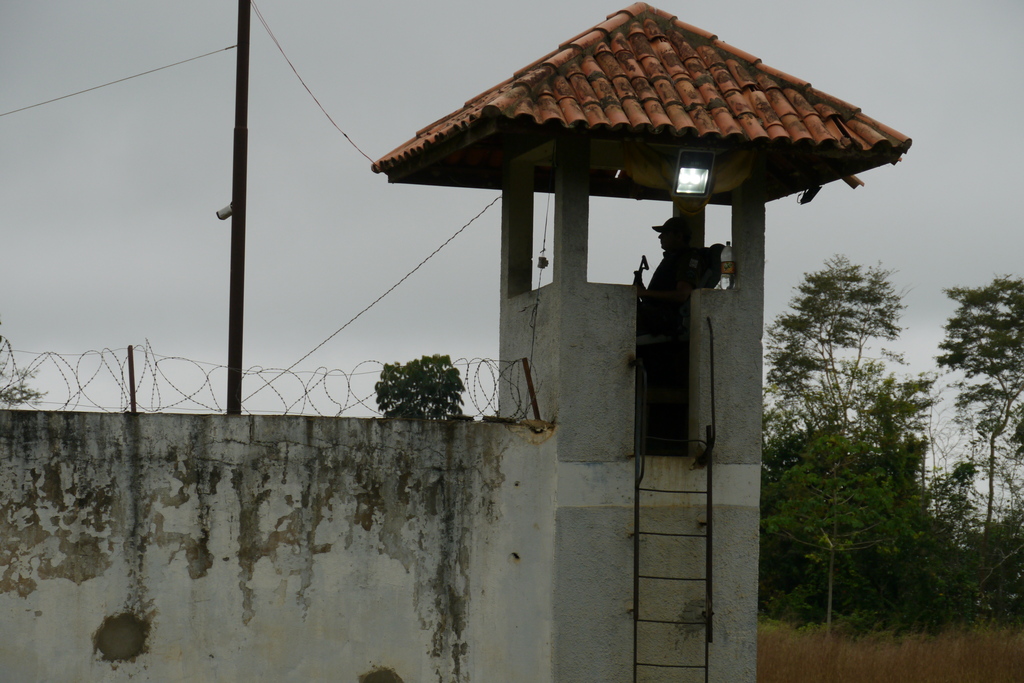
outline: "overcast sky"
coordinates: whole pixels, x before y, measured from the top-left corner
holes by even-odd
[[[783,311],[801,277],[838,252],[863,265],[882,261],[906,295],[904,350],[914,371],[929,370],[952,306],[942,288],[985,285],[996,274],[1020,275],[1024,243],[1019,212],[1024,138],[1015,125],[1024,103],[1019,74],[1024,67],[1024,4],[1017,0],[863,0],[852,5],[793,0],[698,3],[666,0],[652,3],[836,97],[914,139],[903,162],[864,173],[859,190],[834,182],[805,207],[791,197],[768,204],[767,219],[766,321]],[[1,332],[20,351],[70,354],[149,343],[158,354],[226,364],[230,221],[219,222],[213,213],[230,201],[235,53],[231,50],[37,108],[0,117]],[[391,185],[340,135],[310,98],[255,17],[252,28],[245,366],[290,367],[391,286],[493,200],[497,192]],[[368,156],[378,159],[426,126],[628,3],[602,5],[580,0],[336,2],[324,0],[260,0],[258,7],[302,77],[337,123]],[[0,3],[0,114],[235,44],[237,3],[227,1],[51,0]],[[307,359],[299,369],[352,369],[362,360],[405,361],[427,353],[496,358],[500,203],[495,206],[393,293]],[[659,256],[651,226],[669,216],[669,204],[626,200],[593,200],[590,279],[628,283],[641,255]],[[711,209],[711,238],[724,242],[728,214]],[[536,201],[542,228],[546,199]]]

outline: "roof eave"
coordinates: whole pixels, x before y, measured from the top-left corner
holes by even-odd
[[[514,134],[529,134],[552,138],[568,135],[582,135],[607,141],[638,140],[657,146],[696,146],[726,150],[747,149],[760,150],[768,156],[768,200],[774,200],[881,166],[897,163],[910,147],[911,139],[880,143],[869,149],[798,144],[783,140],[776,142],[702,138],[621,130],[607,130],[603,134],[550,124],[546,125],[526,124],[499,118],[483,118],[437,142],[425,142],[422,149],[410,149],[411,141],[399,149],[407,149],[404,156],[388,158],[388,164],[382,168],[375,163],[373,171],[385,173],[392,183],[495,189],[502,189],[501,153],[503,136]],[[598,196],[669,200],[668,192],[641,187],[624,177],[615,178],[607,169],[591,169],[591,194]],[[539,169],[535,179],[536,190],[541,192],[550,190],[549,170]],[[731,204],[727,192],[713,198],[713,204]],[[467,160],[476,156],[475,163]]]

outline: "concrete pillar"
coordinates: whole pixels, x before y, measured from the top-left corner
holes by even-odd
[[[634,352],[635,300],[631,287],[587,283],[589,216],[589,140],[567,136],[546,147],[515,139],[506,142],[503,208],[501,321],[500,352],[502,359],[530,358],[542,418],[559,425],[559,459],[576,461],[619,461],[632,451],[632,371],[630,364]],[[538,163],[553,164],[555,171],[555,215],[552,230],[552,283],[538,290],[530,289],[527,271],[533,246],[526,234],[532,229],[532,167]],[[501,414],[512,415],[523,406],[523,397],[510,387],[502,396]]]
[[[589,141],[585,138],[564,138],[557,141],[555,151],[555,194],[553,283],[563,296],[579,291],[586,284],[589,228]]]
[[[631,545],[629,531],[631,504],[633,419],[633,370],[635,297],[629,287],[587,283],[590,143],[584,138],[561,138],[555,143],[555,212],[552,292],[541,312],[542,332],[550,337],[553,365],[549,368],[556,383],[547,393],[553,406],[559,462],[556,507],[554,620],[554,680],[560,683],[629,680],[631,663]]]
[[[733,683],[756,681],[756,639],[762,391],[762,354],[765,214],[764,161],[756,164],[752,176],[733,192],[732,239],[738,270],[737,287],[732,290],[699,290],[693,304],[691,360],[693,369],[691,395],[698,397],[691,415],[702,436],[704,426],[715,421],[716,441],[713,458],[713,516],[714,638],[710,653],[710,681]],[[712,336],[706,324],[709,317],[713,326],[714,370],[712,378],[711,365]],[[713,379],[714,416],[711,403]]]
[[[529,139],[509,136],[506,140],[504,151],[503,179],[500,292],[503,301],[531,290],[533,241],[533,202],[534,168],[533,155],[527,154],[537,146]]]
[[[552,680],[561,683],[629,680],[632,657],[630,602],[632,588],[630,527],[632,495],[633,373],[631,362],[635,346],[635,295],[629,286],[587,283],[590,141],[582,137],[564,137],[540,148],[520,139],[506,142],[502,249],[501,354],[503,359],[530,357],[542,418],[555,424],[552,455],[556,460],[552,560]],[[530,242],[534,166],[542,163],[554,167],[555,214],[551,234],[552,283],[538,290],[529,287],[528,264],[537,247]],[[509,414],[522,403],[511,388],[502,397],[502,414]]]
[[[503,152],[503,180],[499,308],[500,314],[499,358],[511,363],[525,357],[533,361],[535,340],[533,310],[537,302],[532,283],[533,273],[533,250],[534,173],[537,162],[550,159],[552,144],[535,136],[509,136],[505,137]],[[501,384],[499,395],[499,414],[506,417],[526,417],[529,402],[524,381],[518,381],[518,369],[506,368],[512,381]]]

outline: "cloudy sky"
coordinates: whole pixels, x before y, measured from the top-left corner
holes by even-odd
[[[807,206],[789,197],[768,205],[766,319],[781,313],[804,272],[817,269],[834,253],[896,269],[895,284],[907,294],[902,345],[914,371],[929,370],[951,306],[942,288],[985,285],[995,274],[1021,274],[1020,185],[1024,138],[1013,124],[1024,105],[1019,73],[1024,66],[1024,5],[1017,0],[863,0],[852,5],[793,0],[700,3],[666,0],[652,3],[834,96],[913,138],[913,147],[902,162],[860,175],[867,187],[828,186]],[[0,330],[19,352],[75,354],[148,342],[156,353],[226,364],[230,222],[213,215],[230,200],[235,51],[226,52],[0,118]],[[256,18],[252,30],[245,366],[288,367],[311,351],[401,278],[495,198],[494,192],[390,185],[319,111]],[[258,7],[298,71],[336,122],[368,156],[377,159],[424,127],[623,6],[578,0],[339,2],[324,0],[259,0]],[[234,45],[237,3],[226,1],[48,0],[0,4],[0,114]],[[427,353],[496,358],[500,205],[496,205],[394,292],[303,361],[299,369],[351,369],[364,360],[405,361]],[[650,226],[668,216],[668,204],[596,199],[592,206],[591,280],[628,283],[641,254],[659,254]],[[721,209],[709,216],[713,240],[724,241],[728,215]],[[538,226],[543,225],[546,200],[538,197]]]

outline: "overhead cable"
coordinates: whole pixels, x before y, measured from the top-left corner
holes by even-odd
[[[372,163],[375,161],[365,153],[333,119],[310,89],[295,67],[272,31],[256,5],[255,2],[250,2],[255,14],[282,55],[304,88],[327,118],[330,122],[360,154]]]
[[[137,74],[73,93],[49,100],[10,111],[0,114],[0,116],[4,116],[65,99],[88,92],[108,86],[179,65],[206,57],[217,53],[235,48],[237,46],[234,45],[161,67],[153,69]]]
[[[485,213],[492,206],[502,198],[500,194],[486,206],[402,278],[333,333],[279,374],[270,380],[265,380],[263,385],[248,395],[244,400],[248,400],[285,374],[290,372],[300,363],[313,354],[402,284],[439,252]]]

